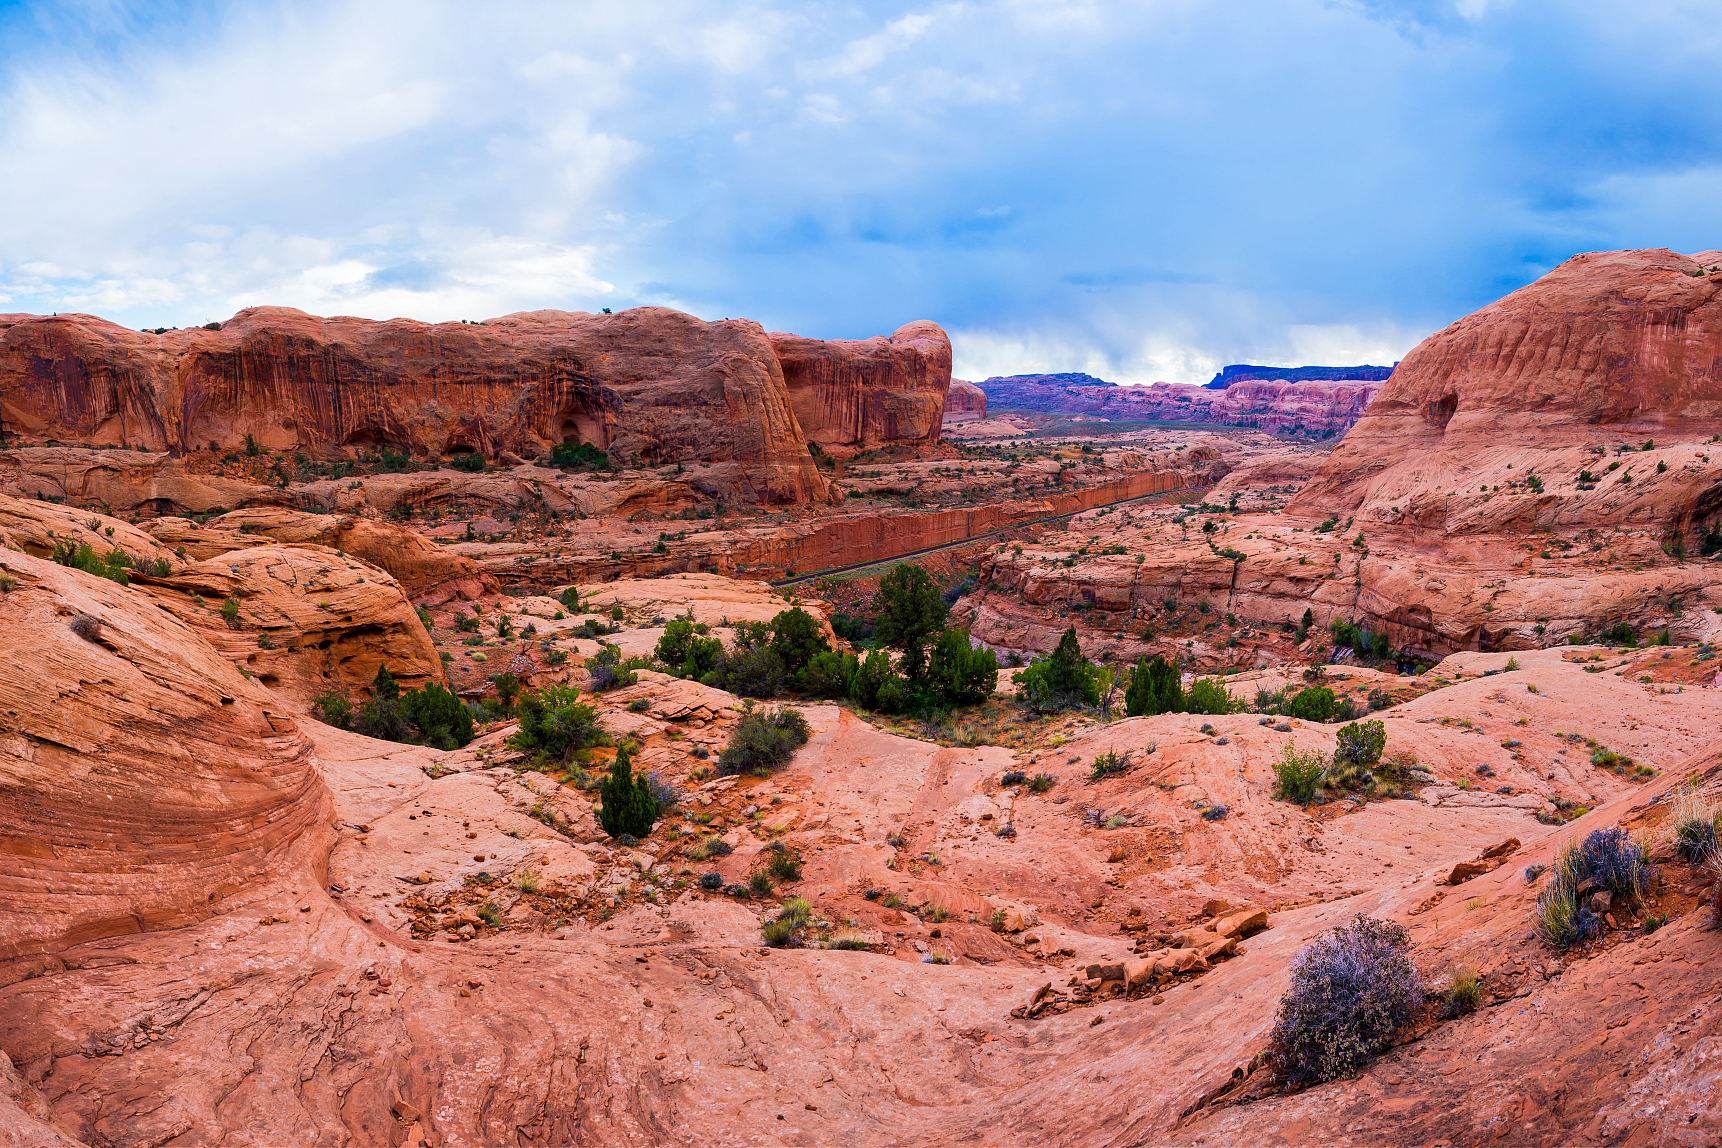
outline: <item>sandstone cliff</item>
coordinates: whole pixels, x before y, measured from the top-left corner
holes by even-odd
[[[806,441],[865,444],[937,440],[950,364],[949,341],[934,323],[911,323],[887,339],[831,343],[767,333],[750,320],[704,321],[666,308],[636,308],[613,316],[536,310],[473,324],[316,317],[289,307],[245,309],[219,328],[138,333],[88,315],[0,315],[0,420],[14,441],[92,443],[180,455],[200,448],[233,451],[251,439],[265,448],[326,456],[347,449],[390,447],[417,455],[510,452],[532,457],[564,442],[592,443],[623,463],[706,463],[713,495],[738,501],[791,502],[825,498],[827,485],[808,453]],[[782,344],[796,384],[787,387],[773,340]],[[178,478],[178,487],[160,496],[188,507]],[[160,471],[160,462],[137,457],[126,464]],[[798,406],[807,410],[811,429],[797,421]]]
[[[781,332],[769,335],[796,415],[809,440],[825,446],[873,447],[888,442],[937,442],[944,413],[952,359],[950,341],[938,324],[920,320],[899,328],[890,336],[858,341],[821,341]]]
[[[1614,472],[1595,495],[1578,488],[1579,471],[1607,472],[1607,452],[1623,445],[1701,443],[1722,428],[1722,276],[1703,272],[1722,263],[1722,251],[1687,256],[1660,249],[1590,253],[1574,257],[1528,286],[1432,335],[1407,355],[1365,415],[1288,509],[1307,514],[1356,513],[1382,521],[1413,513],[1422,528],[1482,530],[1594,525],[1610,521],[1661,519],[1686,540],[1722,506],[1722,474],[1689,451],[1680,452],[1680,470],[1664,479],[1658,454],[1642,460],[1636,489]],[[1646,478],[1666,488],[1654,505],[1618,506],[1619,500],[1644,504]],[[1527,473],[1538,474],[1539,492],[1522,485]],[[1513,493],[1484,506],[1500,484]]]
[[[945,417],[946,421],[952,421],[985,418],[987,409],[987,394],[973,383],[965,380],[952,379],[947,394]]]

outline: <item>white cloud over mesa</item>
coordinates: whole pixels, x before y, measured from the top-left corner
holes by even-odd
[[[1578,250],[1612,246],[1712,247],[1722,172],[1691,157],[1715,153],[1713,32],[1702,13],[1666,3],[1621,7],[1573,0],[1161,3],[703,4],[644,0],[630,5],[436,4],[218,6],[163,20],[154,6],[14,9],[0,40],[0,310],[92,311],[134,326],[199,323],[260,302],[375,317],[478,318],[539,306],[590,310],[652,302],[829,337],[869,336],[922,316],[947,325],[963,376],[1077,370],[1125,382],[1202,381],[1224,363],[1392,362],[1424,335]]]

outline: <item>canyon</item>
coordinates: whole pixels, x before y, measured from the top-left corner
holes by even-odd
[[[1686,847],[1691,809],[1721,824],[1722,397],[1718,252],[1581,255],[1423,341],[1385,379],[1226,379],[1225,389],[1014,383],[1059,405],[1004,419],[999,392],[951,378],[951,341],[927,321],[869,340],[812,340],[650,307],[603,316],[539,310],[473,324],[383,323],[253,307],[216,329],[138,334],[86,316],[0,317],[0,635],[0,1131],[16,1145],[459,1144],[1709,1144],[1722,1042],[1722,856]],[[1001,670],[983,701],[893,710],[788,684],[756,693],[657,659],[678,634],[710,635],[740,658],[793,606],[820,641],[866,656],[882,576],[902,557]],[[1301,953],[1362,915],[1402,926],[1418,985],[1413,1013],[1353,1070],[1313,1084],[1290,1079],[1273,1032]],[[1126,715],[1121,697],[1050,708],[1016,696],[1012,675],[1069,636],[1106,680],[1155,655],[1230,695],[1225,712]],[[1567,848],[1620,827],[1651,866],[1640,893],[1602,906],[1590,937],[1556,948],[1535,927]],[[474,719],[472,740],[454,748],[361,736],[335,705],[447,688]],[[604,737],[559,760],[525,740],[530,699],[574,694]],[[661,811],[643,837],[606,833],[597,797],[624,745]],[[782,707],[800,716],[806,740],[773,770],[719,768],[746,724]],[[1334,772],[1352,720],[1380,722],[1377,775],[1361,786]],[[1301,753],[1330,763],[1314,798],[1290,799],[1283,770]],[[1333,712],[1293,712],[1306,689],[1332,690]],[[1475,976],[1475,1008],[1446,1008],[1462,976]]]

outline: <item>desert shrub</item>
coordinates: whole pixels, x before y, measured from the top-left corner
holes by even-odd
[[[747,888],[753,896],[762,898],[769,895],[772,889],[772,883],[770,875],[764,870],[757,870],[750,874]]]
[[[601,802],[597,812],[599,824],[610,837],[630,836],[641,839],[649,835],[658,814],[657,805],[645,778],[633,776],[628,746],[622,745],[609,774],[599,788]]]
[[[609,615],[612,622],[622,622],[625,618],[625,613],[624,609],[620,604],[612,605]]]
[[[703,682],[719,686],[744,697],[757,698],[772,698],[782,691],[785,677],[784,663],[776,651],[765,645],[745,646],[738,645],[725,656],[721,669],[702,677]],[[709,680],[715,676],[717,681]]]
[[[790,941],[795,928],[788,922],[781,920],[775,920],[764,925],[761,930],[762,942],[769,947],[782,947]]]
[[[313,698],[311,704],[311,711],[314,717],[326,724],[344,730],[349,729],[353,712],[351,704],[345,696],[331,689]]]
[[[1382,721],[1377,720],[1361,723],[1353,722],[1341,728],[1336,735],[1336,748],[1326,774],[1328,784],[1348,786],[1366,783],[1372,779],[1370,772],[1380,760],[1385,744],[1385,730]]]
[[[477,473],[483,471],[485,467],[485,459],[483,455],[476,452],[467,452],[454,455],[447,463],[449,467],[468,473]]]
[[[1638,643],[1635,629],[1628,623],[1623,621],[1617,623],[1606,632],[1605,639],[1606,644],[1628,647],[1636,647]]]
[[[720,775],[750,774],[764,776],[790,760],[796,750],[808,740],[810,731],[807,720],[797,711],[784,706],[770,712],[750,708],[743,716],[719,758],[718,769]]]
[[[1274,764],[1276,797],[1306,806],[1318,792],[1329,763],[1326,757],[1317,751],[1299,752],[1293,742],[1284,747],[1279,761]]]
[[[525,751],[539,750],[566,766],[575,752],[606,740],[595,705],[581,702],[579,690],[566,686],[549,686],[525,695],[517,705],[519,729],[509,740],[510,747]]]
[[[74,547],[69,540],[61,540],[50,554],[53,561],[114,581],[123,586],[129,585],[130,558],[115,548],[106,559],[96,553],[93,547],[87,542]]]
[[[581,609],[580,593],[577,586],[571,585],[563,590],[558,597],[558,601],[571,613],[579,613]]]
[[[1213,803],[1203,808],[1201,812],[1202,818],[1207,821],[1215,821],[1224,819],[1229,812],[1228,807],[1222,803]]]
[[[1641,846],[1633,841],[1625,827],[1615,826],[1605,829],[1595,830],[1586,835],[1579,847],[1578,859],[1582,869],[1580,881],[1591,877],[1614,893],[1629,897],[1639,896],[1646,886],[1648,875],[1645,855]]]
[[[1048,773],[1042,771],[1036,773],[1027,786],[1033,792],[1039,794],[1047,792],[1055,784],[1057,779]]]
[[[1394,704],[1391,693],[1384,689],[1372,689],[1368,695],[1368,710],[1372,712],[1390,707]]]
[[[353,714],[350,727],[352,731],[368,737],[404,743],[411,741],[412,724],[398,695],[394,696],[377,695],[368,700]]]
[[[422,688],[404,693],[399,700],[403,711],[418,729],[425,743],[447,751],[466,746],[474,736],[473,715],[450,690],[433,681]]]
[[[662,816],[678,804],[683,796],[681,791],[655,771],[650,771],[645,774],[645,781],[658,815]]]
[[[1351,722],[1358,714],[1356,703],[1351,697],[1342,697],[1338,701],[1331,718],[1332,722]]]
[[[1695,865],[1704,862],[1717,852],[1719,829],[1722,824],[1722,808],[1707,800],[1691,785],[1676,795],[1670,817],[1676,852],[1684,860]]]
[[[523,893],[530,894],[536,894],[542,887],[542,874],[536,870],[530,870],[521,873],[514,880],[515,887]]]
[[[101,623],[97,618],[87,613],[79,613],[74,616],[68,624],[73,633],[84,640],[94,642],[100,638],[101,632]]]
[[[623,667],[620,647],[605,642],[598,653],[585,663],[592,692],[599,693],[636,684],[637,676],[632,670]]]
[[[801,876],[802,862],[800,857],[785,849],[772,851],[768,866],[768,871],[773,879],[781,883],[800,881]]]
[[[692,859],[698,861],[708,860],[714,857],[728,856],[732,851],[732,847],[720,837],[711,836],[703,839],[688,851],[688,856]]]
[[[1215,678],[1200,678],[1193,681],[1183,697],[1184,712],[1195,714],[1218,715],[1240,712],[1243,708],[1243,702],[1226,690],[1222,682]]]
[[[565,443],[552,446],[550,458],[550,466],[565,469],[593,469],[598,470],[609,469],[610,463],[607,454],[592,443]]]
[[[1359,915],[1352,924],[1338,927],[1303,948],[1292,961],[1290,985],[1282,996],[1271,1038],[1279,1074],[1293,1085],[1331,1080],[1349,1074],[1386,1047],[1394,1032],[1413,1015],[1422,997],[1422,985],[1409,956],[1410,941],[1406,930],[1399,925]]]
[[[1632,841],[1626,829],[1618,826],[1593,831],[1580,842],[1569,842],[1560,850],[1554,865],[1554,880],[1539,894],[1534,914],[1534,930],[1551,947],[1562,951],[1586,940],[1598,931],[1601,923],[1577,891],[1587,878],[1625,898],[1640,896],[1653,876],[1641,844]]]
[[[1036,712],[1059,710],[1078,705],[1096,705],[1099,701],[1095,669],[1082,654],[1074,626],[1066,630],[1054,651],[1045,657],[1036,659],[1026,668],[1012,675],[1012,680],[1017,686],[1017,699]]]
[[[239,629],[241,625],[239,618],[240,605],[236,598],[229,596],[223,602],[219,610],[220,615],[228,627],[232,629]]]
[[[785,674],[793,675],[798,673],[818,654],[830,648],[817,619],[812,615],[798,606],[774,615],[769,624],[771,635],[769,648],[777,657]]]
[[[1122,772],[1129,767],[1127,756],[1121,756],[1114,751],[1110,750],[1096,756],[1093,763],[1090,777],[1090,781],[1099,781],[1112,774]]]
[[[989,649],[973,647],[967,628],[945,628],[934,645],[929,659],[927,674],[929,685],[953,705],[965,705],[983,702],[997,686],[998,666],[995,654]]]
[[[790,897],[782,903],[777,919],[788,923],[794,928],[803,928],[812,923],[812,905],[802,898]]]
[[[1026,783],[1028,779],[1026,774],[1022,771],[1008,771],[1001,777],[1000,782],[1001,786],[1005,786],[1020,785]]]
[[[925,668],[926,643],[942,628],[949,613],[949,607],[942,599],[937,585],[924,569],[907,563],[899,563],[881,579],[879,589],[871,603],[871,611],[874,616],[874,635],[881,644],[898,650],[902,656],[902,670],[911,680],[919,680]]]
[[[1320,686],[1312,686],[1302,690],[1291,699],[1288,708],[1291,716],[1299,719],[1326,723],[1332,718],[1335,707],[1335,695],[1331,688]]]
[[[468,633],[476,633],[479,628],[479,618],[475,615],[469,615],[456,618],[455,625],[457,631]]]
[[[715,871],[709,871],[701,876],[699,883],[702,889],[708,891],[715,891],[721,888],[724,882],[721,875]]]
[[[1443,992],[1442,1016],[1449,1019],[1475,1010],[1481,1002],[1482,990],[1477,970],[1469,966],[1460,965],[1450,973],[1447,989]]]

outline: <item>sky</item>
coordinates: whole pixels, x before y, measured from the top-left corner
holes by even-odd
[[[864,338],[929,318],[951,333],[958,377],[1075,370],[1122,382],[1204,382],[1222,364],[1391,364],[1427,335],[1583,251],[1643,246],[1695,251],[1722,247],[1722,10],[1711,0],[1134,0],[1009,0],[922,4],[647,0],[554,3],[62,2],[0,1],[0,312],[90,312],[132,327],[203,324],[260,303],[376,318],[479,319],[515,311],[660,305],[825,338]]]

